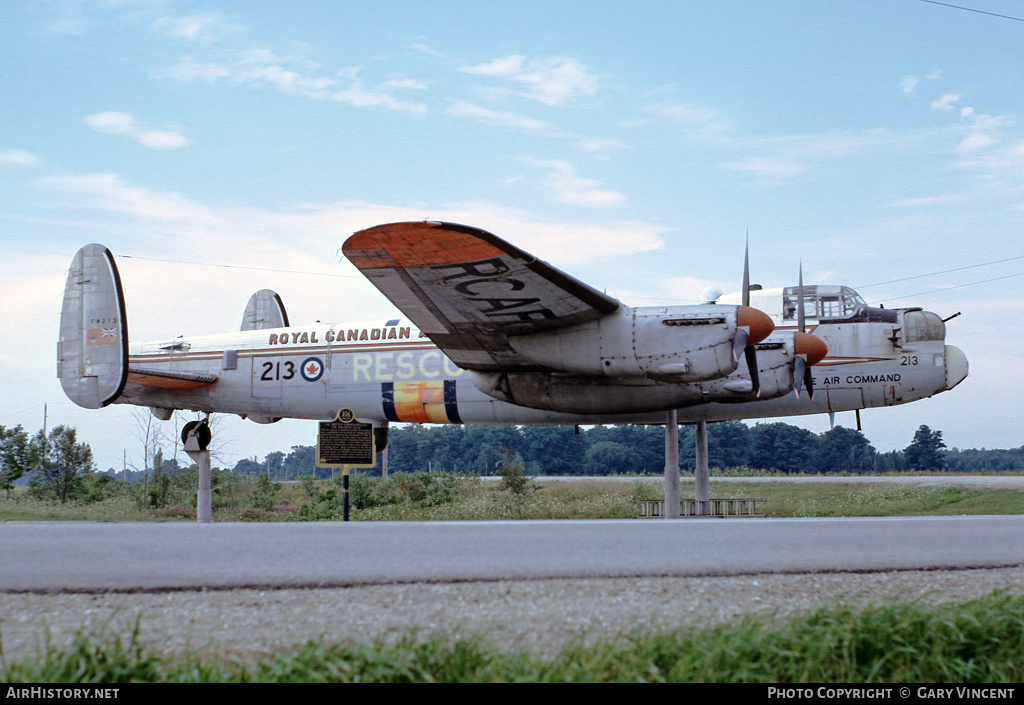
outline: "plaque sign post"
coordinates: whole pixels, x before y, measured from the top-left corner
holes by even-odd
[[[349,521],[349,479],[351,468],[373,468],[376,464],[376,450],[372,423],[358,421],[350,409],[340,409],[333,422],[319,422],[319,427],[316,451],[316,467],[341,468],[343,476],[344,502],[343,521]]]

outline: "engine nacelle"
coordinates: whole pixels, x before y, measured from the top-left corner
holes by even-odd
[[[752,342],[760,341],[772,331],[771,320],[762,313],[749,308],[733,306],[702,305],[690,306],[629,308],[625,307],[596,321],[554,331],[511,337],[510,342],[516,352],[543,367],[573,375],[602,378],[643,378],[673,383],[702,381],[725,377],[737,368],[733,347],[738,331],[742,326]]]
[[[587,414],[615,414],[665,410],[712,402],[723,403],[765,400],[784,396],[792,391],[796,349],[795,332],[781,331],[774,334],[756,346],[761,394],[757,396],[742,355],[740,365],[730,374],[709,381],[668,383],[644,377],[616,378],[557,373],[510,373],[469,371],[469,375],[476,387],[493,398],[522,406],[566,413]]]
[[[792,392],[794,376],[794,364],[796,357],[795,333],[790,331],[779,331],[755,346],[760,390],[760,395],[754,388],[744,359],[733,373],[726,377],[702,383],[705,400],[721,403],[767,400],[784,396]]]

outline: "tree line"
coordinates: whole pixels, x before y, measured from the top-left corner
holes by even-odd
[[[514,460],[530,475],[555,475],[662,474],[664,470],[664,430],[662,426],[615,425],[583,428],[530,426],[411,426],[391,428],[387,450],[390,472],[448,472],[462,474],[496,474],[500,465]],[[906,449],[878,453],[861,432],[840,426],[820,435],[782,422],[753,425],[733,421],[709,424],[709,464],[716,468],[747,468],[794,474],[871,473],[924,470],[1024,472],[1024,449],[947,449],[940,432],[922,424]],[[20,426],[0,429],[0,489],[9,495],[14,483],[28,477],[30,494],[63,502],[98,496],[104,483],[113,482],[122,472],[96,473],[89,445],[78,441],[75,429],[63,425],[31,435]],[[284,480],[331,473],[315,467],[315,446],[295,445],[289,453],[274,451],[262,459],[242,459],[231,469],[237,474],[253,476],[264,474]],[[188,469],[157,449],[153,454],[153,467],[127,474],[143,483],[146,505],[163,506],[168,495],[177,492],[171,478]],[[680,428],[680,468],[692,471],[695,463],[695,431],[691,425]],[[381,474],[381,462],[366,474]]]
[[[391,428],[388,447],[389,472],[443,472],[493,474],[509,450],[531,475],[663,474],[664,468],[664,427],[624,425],[588,427],[577,432],[572,427],[512,426],[412,426]],[[1024,447],[1011,450],[947,450],[941,432],[922,425],[904,450],[879,453],[861,432],[840,426],[820,435],[782,422],[748,425],[735,421],[708,424],[710,466],[720,468],[750,468],[785,473],[825,474],[838,472],[871,473],[917,470],[949,470],[959,472],[1024,471]],[[314,446],[293,446],[290,453],[272,452],[262,460],[242,459],[232,469],[243,474],[269,473],[273,478],[292,479],[315,473]],[[695,430],[691,425],[680,428],[680,468],[691,471],[695,464]],[[380,474],[380,464],[368,473]]]

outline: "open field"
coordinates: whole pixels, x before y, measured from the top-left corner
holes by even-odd
[[[616,519],[633,517],[637,512],[634,500],[663,498],[661,478],[567,478],[530,480],[522,492],[511,492],[492,479],[421,473],[391,476],[388,482],[359,475],[352,477],[352,519],[356,521],[559,519]],[[864,476],[858,477],[743,478],[739,477],[711,478],[712,498],[766,498],[760,509],[769,517],[902,516],[1024,513],[1024,479],[1016,476]],[[341,479],[321,480],[314,483],[279,483],[275,495],[260,500],[251,480],[236,477],[215,497],[214,521],[279,521],[334,520],[341,519]],[[179,503],[159,508],[144,508],[128,488],[116,488],[100,502],[60,504],[28,497],[19,491],[10,499],[0,498],[0,521],[154,521],[195,520],[194,496],[184,491]],[[682,494],[689,497],[693,487],[683,480]]]

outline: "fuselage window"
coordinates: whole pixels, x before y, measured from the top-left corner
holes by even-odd
[[[909,311],[904,314],[904,339],[907,343],[934,340],[944,340],[945,334],[945,325],[938,315],[930,312],[920,311]]]

